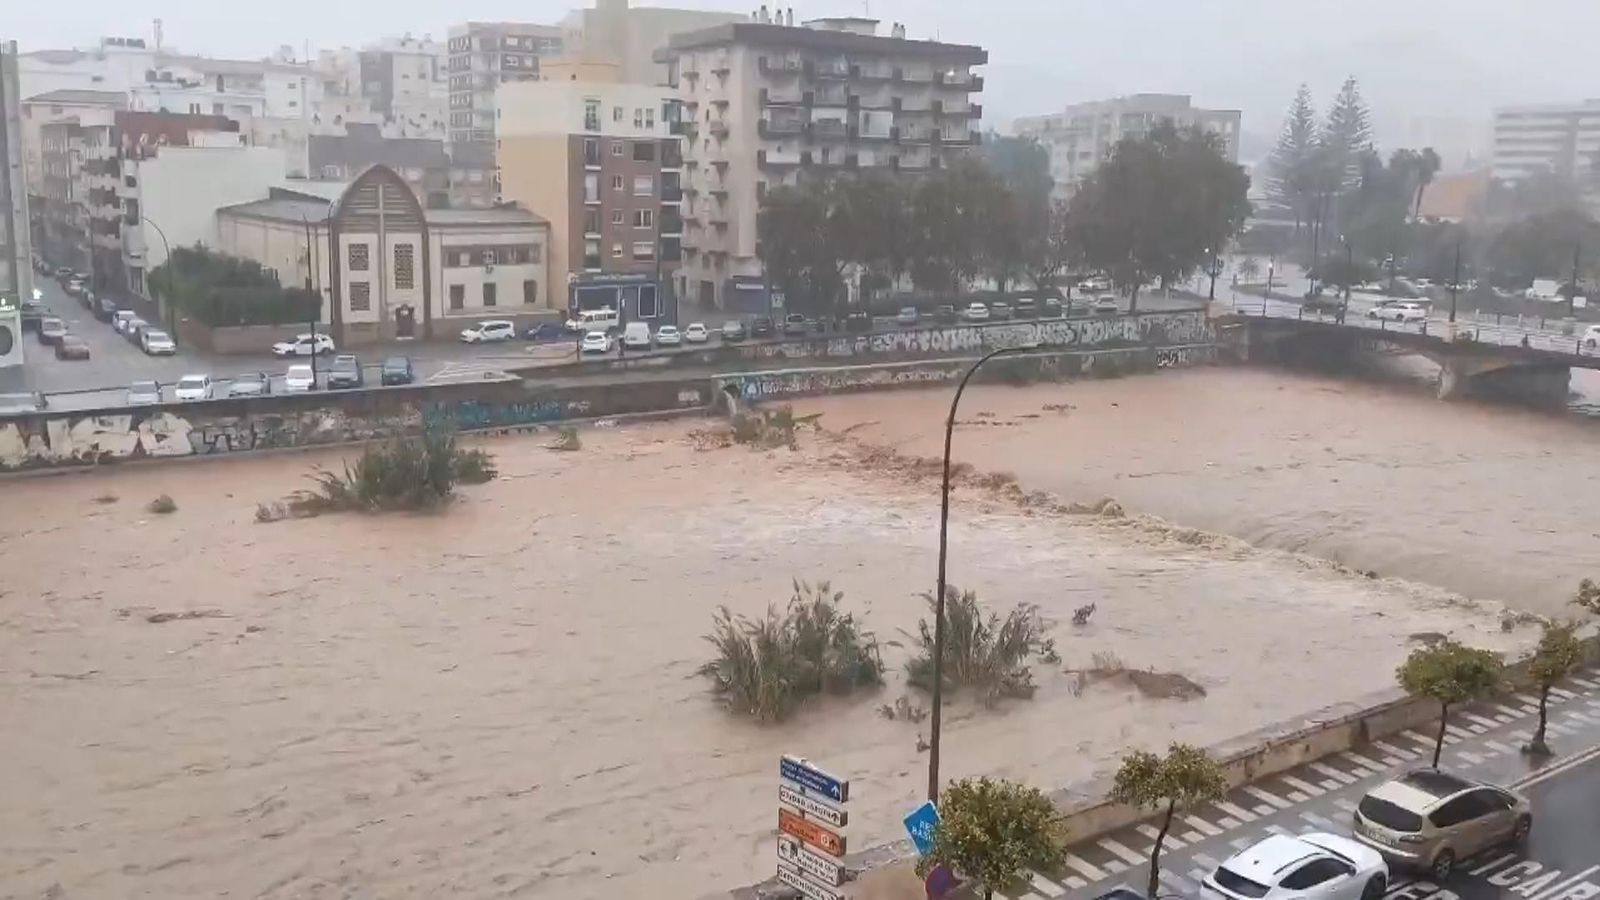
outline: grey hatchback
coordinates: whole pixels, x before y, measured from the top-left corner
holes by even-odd
[[[1532,828],[1532,810],[1527,798],[1500,787],[1478,783],[1435,769],[1416,770],[1374,788],[1359,803],[1354,818],[1353,838],[1381,853],[1392,865],[1429,871],[1434,881],[1442,881],[1450,875],[1456,862],[1497,844],[1523,842]]]

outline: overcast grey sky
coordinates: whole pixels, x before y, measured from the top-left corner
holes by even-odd
[[[1438,115],[1483,119],[1494,104],[1600,98],[1600,72],[1589,59],[1600,28],[1600,0],[1247,0],[795,0],[796,18],[863,13],[907,23],[910,35],[979,44],[990,50],[986,124],[1005,126],[1014,115],[1048,111],[1069,102],[1135,91],[1188,92],[1202,105],[1244,108],[1246,130],[1270,138],[1298,81],[1309,81],[1320,103],[1348,73],[1360,78],[1389,144],[1408,142],[1400,132],[1411,117]],[[71,0],[65,3],[8,0],[0,19],[0,34],[19,40],[25,49],[91,45],[104,34],[149,36],[152,18],[163,18],[167,42],[186,51],[252,58],[265,55],[281,44],[321,46],[356,45],[385,34],[444,34],[450,22],[473,18],[556,22],[575,4],[561,0],[468,0],[456,4],[408,0],[276,0],[246,4],[216,0]],[[759,0],[680,0],[674,4],[746,12]]]

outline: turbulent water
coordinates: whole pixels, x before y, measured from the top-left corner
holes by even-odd
[[[1144,377],[1024,388],[983,387],[968,392],[955,441],[955,457],[984,469],[1012,471],[1027,485],[1081,500],[1111,495],[1130,508],[1184,525],[1235,536],[1255,545],[1299,552],[1544,613],[1559,612],[1581,578],[1600,576],[1600,372],[1574,371],[1573,415],[1486,404],[1440,402],[1423,385],[1325,378],[1267,369],[1216,368]],[[919,454],[938,455],[948,395],[943,392],[824,398],[803,404],[835,428],[859,426],[852,434]]]

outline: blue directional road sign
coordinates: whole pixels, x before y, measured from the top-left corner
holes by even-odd
[[[904,819],[904,824],[919,854],[926,855],[932,849],[934,828],[939,823],[939,814],[934,804],[930,800],[919,807]]]
[[[838,803],[843,803],[849,800],[849,781],[840,779],[810,764],[803,759],[786,755],[780,759],[780,777],[788,780],[817,793]]]

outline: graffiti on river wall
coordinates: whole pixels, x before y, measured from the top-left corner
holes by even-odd
[[[497,403],[474,400],[437,404],[430,408],[425,418],[430,426],[442,425],[465,431],[537,425],[566,419],[581,418],[591,413],[591,402],[586,399],[550,399],[545,399],[507,403]]]
[[[928,356],[978,353],[1002,347],[1035,344],[1054,347],[1090,347],[1112,345],[1210,343],[1216,338],[1203,310],[1184,312],[949,326],[888,331],[864,335],[743,345],[738,352],[746,358],[842,358],[868,356]]]
[[[959,378],[963,372],[958,368],[882,368],[853,367],[834,369],[819,369],[761,372],[729,376],[720,381],[723,390],[732,385],[745,400],[752,401],[781,397],[811,395],[945,382]]]

